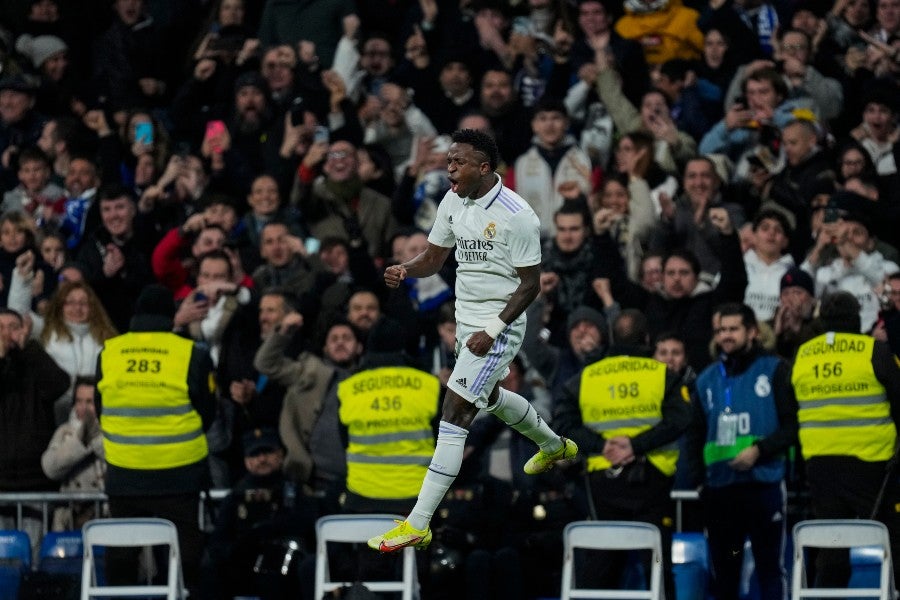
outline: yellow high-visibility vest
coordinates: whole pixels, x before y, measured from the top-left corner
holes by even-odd
[[[871,362],[875,339],[869,336],[856,334],[829,332],[813,339],[800,346],[792,371],[792,382],[798,402],[799,438],[804,459],[830,455],[853,456],[867,462],[886,461],[892,457],[896,441],[896,428],[891,417],[885,389],[876,378]]]
[[[150,470],[173,468],[196,463],[209,454],[200,416],[194,409],[189,398],[187,378],[193,342],[168,332],[132,332],[107,340],[101,355],[102,378],[97,384],[102,396],[102,410],[100,421],[106,458],[109,464],[123,468]]]
[[[440,384],[438,379],[429,373],[407,367],[381,367],[362,371],[341,382],[338,387],[340,421],[348,427],[349,441],[347,452],[347,490],[366,498],[387,499],[411,498],[417,495],[434,451],[435,443],[431,423],[438,410]]]
[[[650,358],[627,356],[616,356],[603,359],[584,368],[581,377],[579,402],[584,425],[608,439],[617,436],[633,437],[659,423],[662,418],[662,407],[666,386],[666,364]],[[647,452],[647,458],[662,474],[673,476],[678,456],[677,444],[673,443]],[[603,455],[589,455],[587,463],[589,471],[606,469],[612,466]]]

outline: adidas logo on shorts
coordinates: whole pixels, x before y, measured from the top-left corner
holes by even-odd
[[[463,387],[467,387],[467,382],[465,377],[456,380],[455,382],[459,385]]]

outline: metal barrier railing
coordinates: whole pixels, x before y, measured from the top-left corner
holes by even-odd
[[[22,493],[0,493],[0,506],[16,504],[16,527],[21,530],[24,508],[27,504],[41,504],[43,534],[47,533],[49,529],[49,507],[70,502],[93,502],[95,506],[95,514],[100,514],[100,506],[108,500],[107,494],[100,492],[26,492]],[[208,492],[201,492],[198,504],[198,524],[201,529],[208,530],[210,526],[207,503],[207,499],[212,502],[220,502],[232,491],[228,489],[213,489]],[[692,502],[699,500],[699,493],[695,490],[673,490],[670,495],[676,504],[676,531],[682,531],[683,511],[683,503]]]
[[[24,492],[20,493],[0,493],[0,506],[16,505],[16,529],[22,529],[22,523],[29,505],[40,505],[42,525],[42,535],[49,531],[51,507],[62,506],[69,503],[93,503],[95,514],[101,514],[101,506],[108,501],[108,496],[102,492]],[[214,489],[207,492],[201,492],[198,502],[198,523],[201,529],[208,529],[207,499],[212,502],[219,502],[230,493],[231,489]]]
[[[81,503],[94,502],[95,514],[100,514],[102,504],[108,501],[107,494],[100,492],[23,492],[21,493],[0,493],[0,506],[16,504],[16,528],[21,530],[26,505],[41,504],[42,533],[46,534],[49,529],[49,507],[77,501]]]
[[[108,496],[101,492],[25,492],[21,493],[0,493],[0,506],[16,504],[16,528],[21,529],[26,505],[41,504],[42,536],[49,531],[50,507],[78,502],[82,503],[89,502],[94,503],[95,514],[101,514],[101,505],[108,501]],[[213,489],[206,492],[201,492],[198,502],[198,527],[205,532],[211,531],[212,523],[212,515],[208,514],[209,502],[218,503],[231,493],[231,489]],[[675,531],[681,532],[683,523],[683,506],[685,502],[694,502],[699,500],[699,493],[695,490],[673,490],[671,496],[676,505]]]

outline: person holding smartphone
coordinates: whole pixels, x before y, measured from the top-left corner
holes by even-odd
[[[886,258],[876,247],[877,239],[872,233],[873,221],[863,210],[868,201],[848,192],[842,192],[837,196],[838,201],[825,208],[825,220],[813,248],[801,267],[814,276],[818,296],[839,291],[851,292],[859,305],[860,331],[869,333],[876,324],[881,306],[880,301],[880,291],[885,277],[900,271],[900,266]],[[825,248],[833,248],[831,255],[836,251],[836,257],[828,260]],[[850,211],[842,206],[851,206]]]
[[[737,161],[744,153],[757,145],[760,141],[761,125],[770,125],[777,129],[796,119],[792,111],[803,108],[809,109],[814,105],[808,97],[789,98],[789,90],[781,72],[775,68],[770,61],[755,61],[734,77],[743,79],[738,94],[733,101],[729,103],[724,118],[712,127],[701,140],[698,149],[699,153],[705,155],[717,153],[727,154],[732,160]]]

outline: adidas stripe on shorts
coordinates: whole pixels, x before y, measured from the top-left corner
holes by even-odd
[[[514,323],[509,325],[498,335],[488,353],[480,357],[471,353],[465,345],[471,335],[479,331],[483,331],[483,327],[474,327],[457,322],[457,361],[447,384],[450,389],[479,408],[485,408],[488,404],[488,398],[495,385],[509,374],[508,366],[521,348],[526,326],[526,321],[524,313]]]

